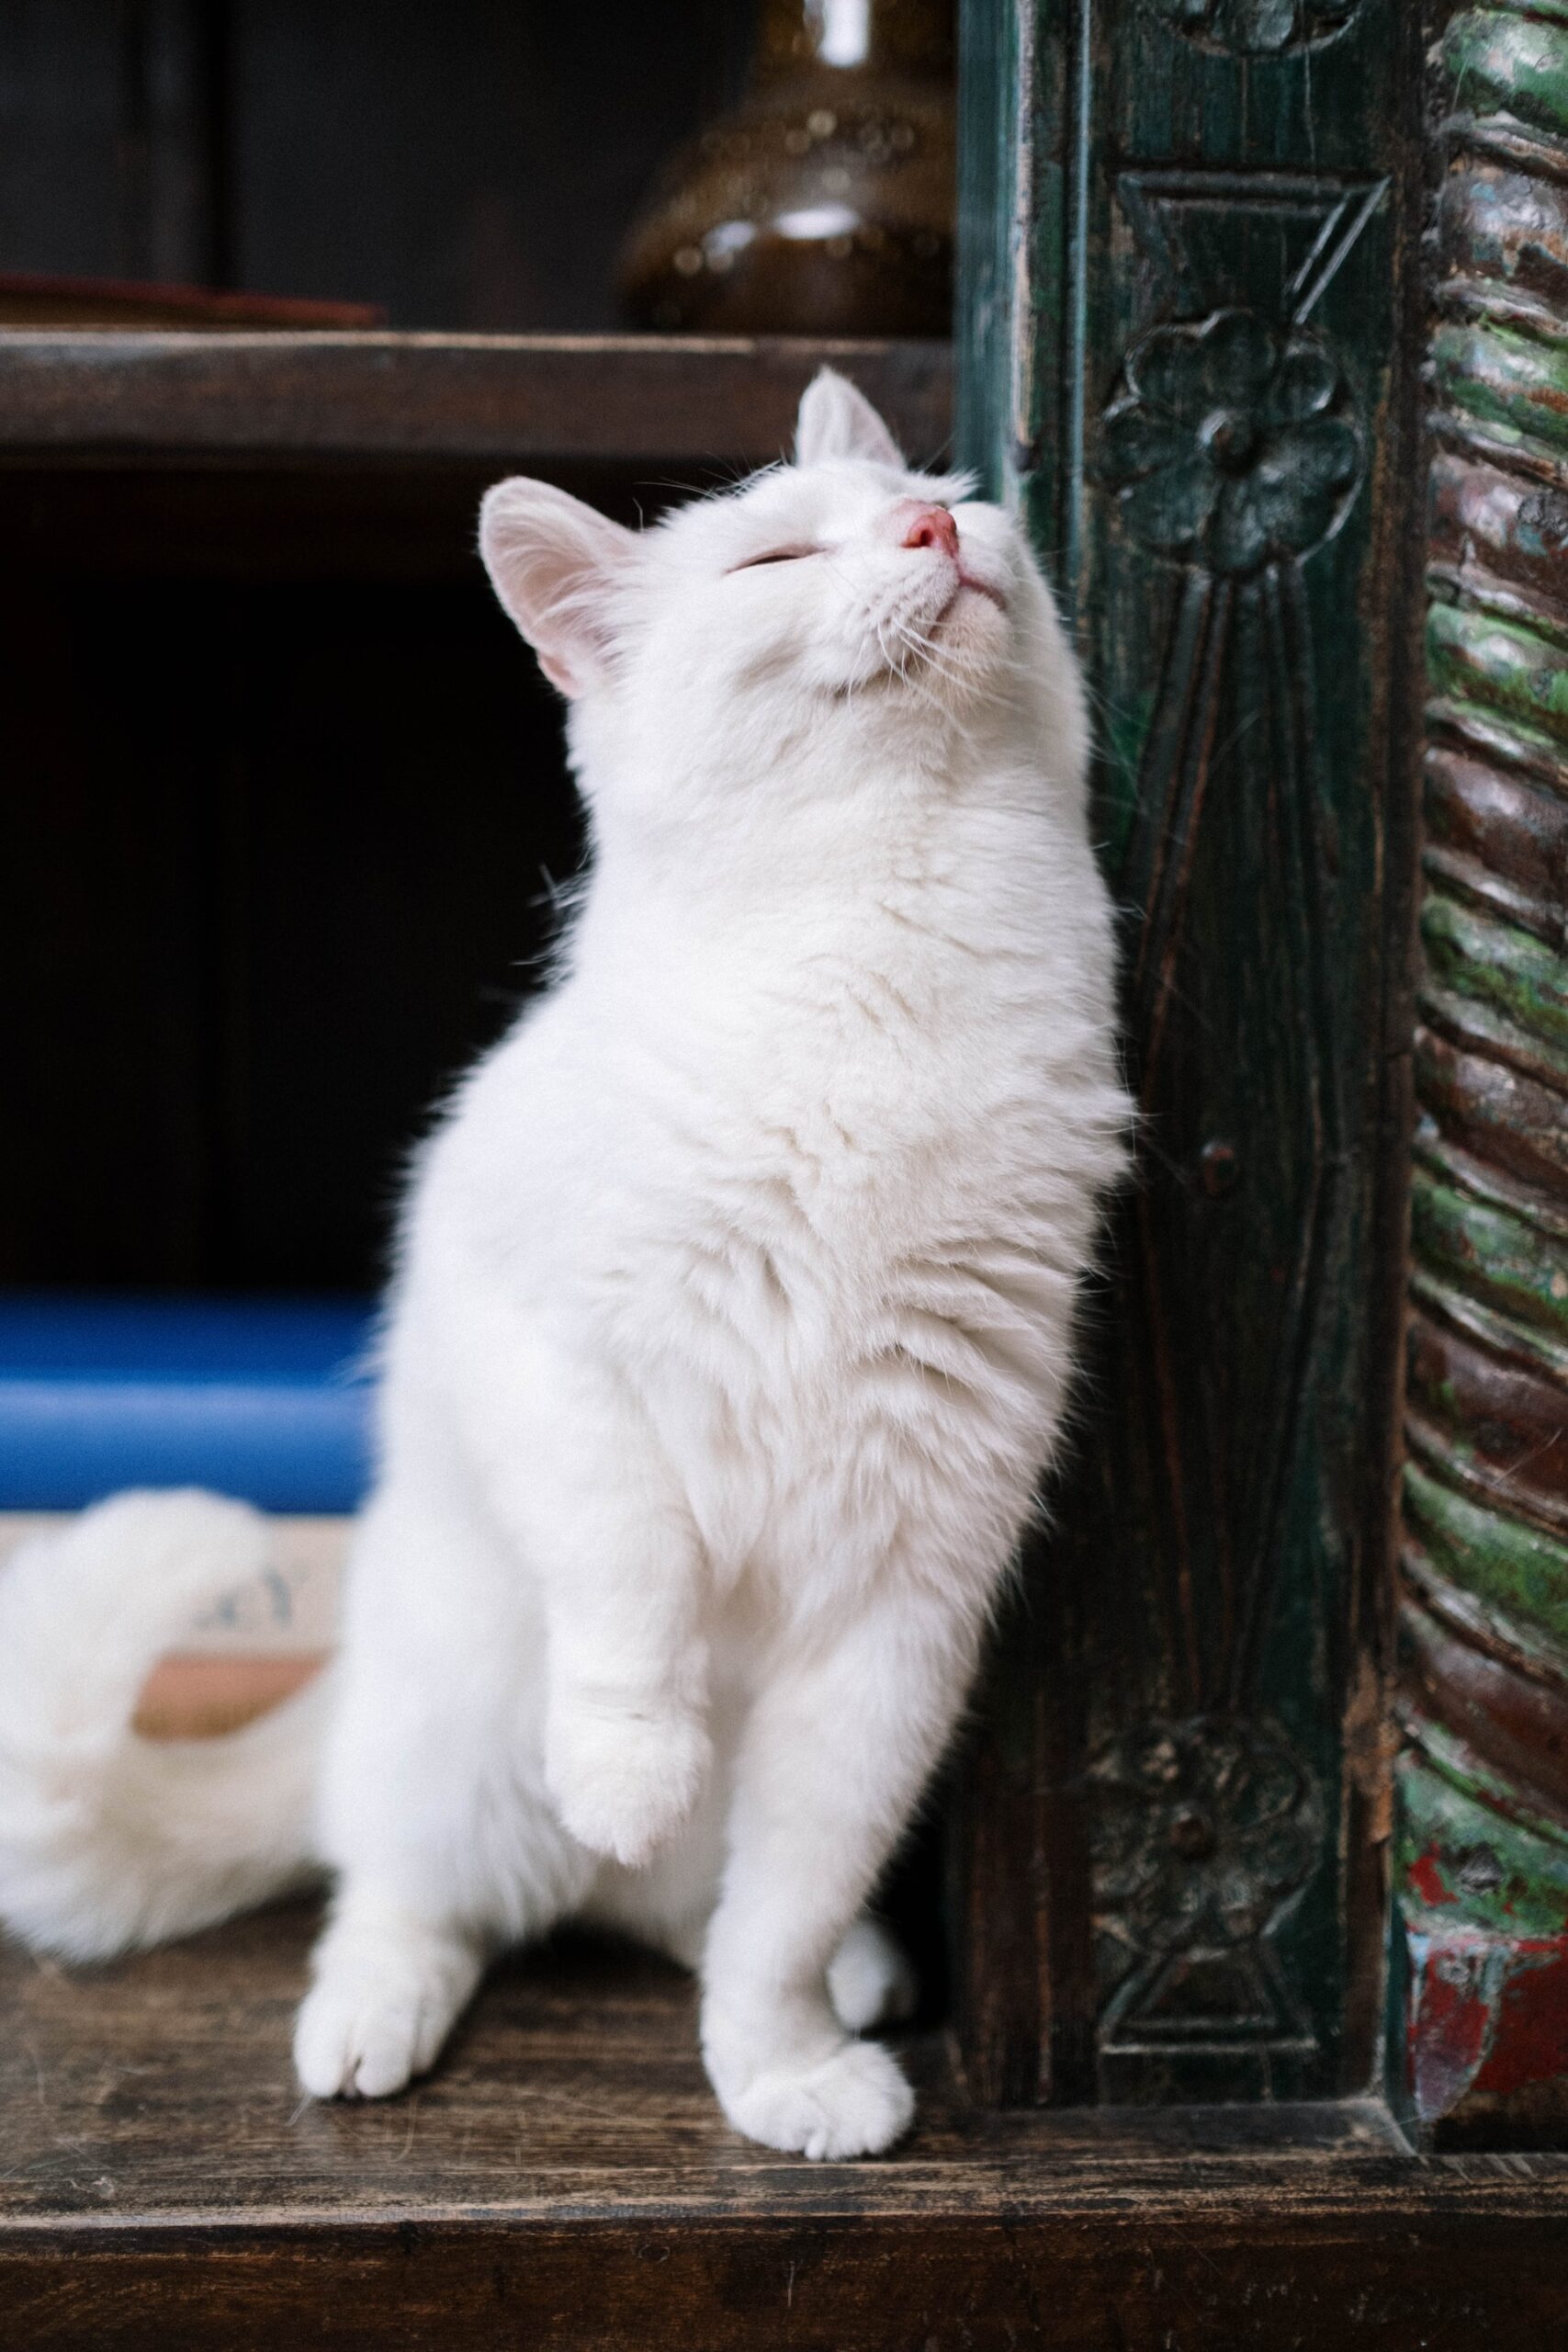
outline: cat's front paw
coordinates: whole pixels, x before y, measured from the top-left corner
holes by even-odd
[[[400,1944],[389,1938],[378,1944],[363,1936],[344,1937],[330,1929],[317,1962],[317,1978],[299,2011],[294,2040],[295,2067],[302,2087],[315,2098],[374,2098],[392,2095],[431,2066],[479,1976],[479,1956],[463,1939],[433,1934]]]
[[[551,1717],[546,1743],[546,1776],[563,1825],[585,1848],[633,1868],[643,1864],[689,1816],[712,1762],[711,1742],[698,1719],[684,1713],[615,1713],[598,1708],[592,1712],[559,1712]]]
[[[847,2041],[826,2058],[806,2066],[763,2067],[739,2088],[720,2089],[721,2103],[731,2123],[746,2136],[767,2146],[818,2160],[847,2160],[883,2154],[908,2129],[914,2112],[913,2094],[897,2064],[886,2049],[874,2042]]]

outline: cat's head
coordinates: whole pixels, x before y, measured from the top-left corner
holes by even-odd
[[[912,472],[876,411],[841,377],[823,368],[801,400],[794,464],[773,466],[730,491],[682,506],[652,528],[630,532],[552,485],[520,477],[497,484],[483,500],[480,548],[496,593],[554,683],[574,704],[572,736],[581,763],[618,765],[634,741],[643,755],[703,745],[716,731],[758,746],[874,729],[883,740],[974,728],[988,707],[1055,695],[1069,732],[1077,726],[1074,675],[1043,583],[1018,527],[1001,509],[972,499],[966,480]]]

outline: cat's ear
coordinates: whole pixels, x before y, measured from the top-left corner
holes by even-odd
[[[568,696],[581,695],[604,676],[612,649],[615,593],[627,575],[637,543],[637,535],[556,487],[529,478],[514,477],[491,487],[481,503],[479,539],[482,557],[499,601],[536,651],[545,674]]]
[[[904,470],[907,462],[878,413],[851,382],[830,368],[823,366],[805,391],[798,410],[795,462],[802,468],[834,459],[863,459]]]

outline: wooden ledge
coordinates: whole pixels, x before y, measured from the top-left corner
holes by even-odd
[[[468,335],[425,334],[0,330],[0,461],[115,463],[231,462],[297,465],[332,458],[544,465],[603,461],[748,467],[775,460],[788,446],[800,391],[824,361],[850,375],[884,413],[913,458],[926,461],[946,452],[951,432],[951,351],[945,343],[774,338]]]
[[[132,2347],[406,2345],[685,2352],[940,2352],[1175,2346],[1182,2352],[1426,2344],[1432,2352],[1505,2352],[1553,2341],[1564,2311],[1568,2157],[1416,2159],[1376,2105],[985,2116],[966,2110],[937,2040],[911,2045],[923,2096],[919,2132],[896,2156],[875,2164],[814,2166],[750,2147],[718,2120],[694,2053],[691,1985],[671,1967],[601,1947],[564,1947],[498,1969],[441,2071],[400,2101],[357,2109],[300,2102],[286,2052],[312,1917],[295,1907],[113,1968],[58,1968],[7,1952],[0,1979],[0,2339],[7,2346]]]

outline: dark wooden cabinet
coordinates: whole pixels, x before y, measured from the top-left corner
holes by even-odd
[[[1565,1065],[1564,374],[1568,45],[1551,12],[1224,0],[1204,6],[989,6],[968,9],[960,447],[1031,515],[1088,661],[1100,717],[1098,805],[1106,865],[1125,912],[1126,1048],[1144,1117],[1140,1168],[1091,1310],[1080,1424],[1016,1622],[1005,1631],[959,1816],[958,2016],[972,2081],[998,2100],[1290,2096],[1386,2082],[1416,2131],[1458,2144],[1560,2143],[1568,2133],[1568,1821],[1562,1776],[1568,1647]],[[1406,1347],[1397,1719],[1385,1717]]]
[[[964,372],[960,446],[1031,515],[1089,664],[1100,722],[1096,807],[1106,865],[1123,912],[1127,1056],[1142,1114],[1138,1181],[1117,1217],[1104,1292],[1090,1302],[1080,1425],[1031,1569],[1029,1604],[1001,1649],[968,1800],[968,1903],[982,1919],[1002,1909],[1027,1852],[1036,1906],[1003,1955],[982,1939],[966,1978],[970,2065],[996,2096],[1140,2098],[1322,2096],[1371,2081],[1378,2066],[1387,1817],[1379,1734],[1403,1234],[1417,593],[1421,48],[1411,12],[1352,6],[1112,7],[1064,6],[970,7],[966,58],[967,286],[980,330]]]

